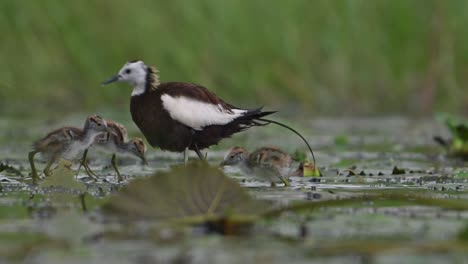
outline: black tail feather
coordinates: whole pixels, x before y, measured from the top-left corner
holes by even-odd
[[[237,123],[240,124],[240,131],[243,131],[253,126],[263,126],[268,124],[263,124],[256,121],[265,116],[276,113],[278,111],[262,111],[263,107],[259,107],[259,108],[247,110],[244,114],[236,119]]]
[[[276,121],[262,118],[256,118],[256,120],[264,122],[267,122],[264,124],[258,124],[261,125],[266,125],[272,123],[283,127],[288,129],[297,135],[304,141],[308,148],[312,156],[314,166],[314,168],[316,164],[316,160],[312,149],[309,143],[308,142],[299,132],[292,128],[286,125]],[[265,113],[267,112],[262,112]]]
[[[262,118],[262,117],[276,113],[278,111],[262,111],[263,107],[259,107],[259,108],[249,110],[244,114],[240,117],[237,119],[255,119]]]
[[[442,146],[445,147],[449,147],[450,144],[448,140],[445,139],[440,136],[434,136],[433,138],[435,142],[436,142]]]

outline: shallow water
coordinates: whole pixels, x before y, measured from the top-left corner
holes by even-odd
[[[81,171],[77,177],[87,190],[87,213],[83,213],[78,197],[71,194],[58,195],[31,189],[27,153],[33,140],[41,137],[50,129],[67,124],[80,126],[84,115],[77,114],[63,119],[49,121],[0,119],[0,162],[8,164],[19,171],[7,170],[0,173],[1,194],[0,203],[0,260],[19,260],[29,263],[145,263],[164,262],[213,263],[285,263],[380,263],[413,262],[438,263],[443,262],[468,263],[468,238],[458,239],[462,230],[468,227],[468,211],[418,205],[397,201],[359,202],[355,204],[284,213],[279,218],[259,221],[248,235],[235,237],[208,234],[199,228],[140,227],[126,235],[122,235],[123,226],[102,222],[98,208],[112,193],[135,178],[151,175],[156,170],[166,170],[182,161],[182,155],[150,149],[147,156],[150,166],[143,166],[135,159],[119,158],[120,170],[127,180],[122,184],[117,184],[115,174],[110,165],[110,154],[90,152],[91,168],[100,176],[97,182]],[[434,135],[448,136],[446,130],[432,120],[411,120],[395,117],[368,119],[323,119],[286,121],[304,134],[314,148],[317,163],[324,176],[319,178],[291,177],[291,187],[271,187],[269,182],[260,181],[231,168],[224,169],[227,174],[238,181],[254,198],[271,201],[274,206],[290,205],[300,201],[322,201],[355,197],[381,190],[393,190],[408,194],[423,193],[438,199],[468,201],[468,163],[445,158],[443,151],[431,140]],[[272,126],[255,128],[226,140],[208,151],[208,161],[214,165],[219,163],[227,149],[239,144],[250,149],[264,145],[275,145],[291,152],[304,148],[299,139],[285,130]],[[103,113],[102,115],[119,121],[126,125],[131,136],[139,136],[138,132],[126,113]],[[38,156],[36,165],[40,170],[45,164]],[[395,167],[405,170],[403,174],[392,174]]]

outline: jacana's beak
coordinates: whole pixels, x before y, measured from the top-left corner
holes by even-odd
[[[109,84],[120,80],[120,75],[118,74],[105,81],[100,84],[102,85],[107,85]]]
[[[221,168],[227,165],[225,161],[224,160],[219,164],[219,168],[220,166]]]

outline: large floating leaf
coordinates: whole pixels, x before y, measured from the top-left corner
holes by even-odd
[[[145,219],[172,220],[199,220],[200,222],[236,216],[252,216],[260,214],[268,208],[264,202],[253,200],[241,186],[234,180],[226,176],[222,171],[203,162],[198,162],[183,166],[177,166],[166,172],[159,172],[152,176],[147,178],[136,179],[119,191],[103,208],[104,212],[132,220]]]

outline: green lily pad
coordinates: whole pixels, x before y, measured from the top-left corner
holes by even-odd
[[[57,188],[75,191],[86,192],[86,185],[76,180],[74,175],[70,167],[72,162],[65,160],[60,160],[57,167],[52,171],[52,175],[44,179],[39,185],[40,188]]]
[[[201,223],[218,219],[247,218],[254,217],[268,208],[265,202],[252,199],[246,191],[234,180],[226,176],[222,171],[203,162],[195,162],[187,165],[177,166],[166,172],[158,172],[151,177],[134,180],[115,195],[103,207],[103,211],[108,214],[131,220],[151,219],[156,220],[170,220],[194,223]]]

